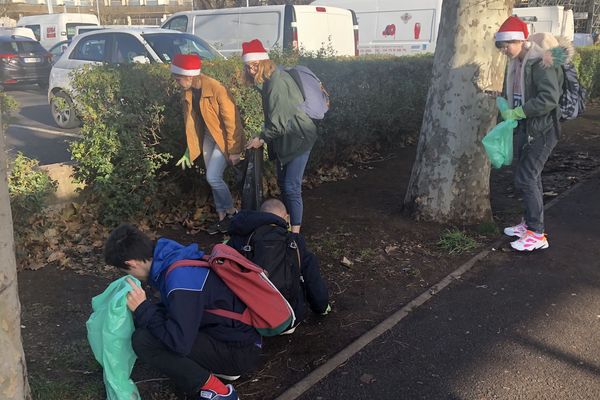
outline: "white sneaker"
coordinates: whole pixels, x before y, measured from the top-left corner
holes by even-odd
[[[545,234],[540,235],[533,232],[529,230],[526,230],[525,234],[517,240],[510,243],[512,248],[518,251],[531,251],[539,249],[545,249],[549,247],[549,244]]]
[[[520,238],[524,236],[525,232],[527,231],[527,227],[524,221],[520,221],[522,222],[517,225],[513,226],[504,228],[504,234],[508,236],[516,236]]]

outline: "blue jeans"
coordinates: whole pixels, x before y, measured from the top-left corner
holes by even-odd
[[[207,131],[204,136],[203,145],[203,156],[206,169],[206,179],[212,190],[215,206],[217,212],[226,212],[227,209],[233,208],[233,200],[229,189],[223,178],[224,171],[228,164],[228,161],[225,156],[221,151],[210,134]]]
[[[282,194],[282,199],[290,216],[290,222],[292,226],[301,225],[303,213],[302,188],[302,182],[304,171],[310,155],[310,149],[304,153],[298,156],[285,165],[282,166],[279,161],[277,162],[278,184]]]

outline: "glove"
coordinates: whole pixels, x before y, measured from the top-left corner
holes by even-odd
[[[503,111],[501,114],[504,120],[519,120],[527,118],[521,106],[516,108]]]
[[[189,151],[189,147],[185,152],[183,156],[176,164],[176,166],[181,166],[182,170],[184,170],[187,168],[191,168],[192,164],[190,160]]]
[[[329,314],[329,312],[331,312],[332,308],[331,310],[331,306],[332,305],[328,304],[326,310],[320,315],[325,316]]]

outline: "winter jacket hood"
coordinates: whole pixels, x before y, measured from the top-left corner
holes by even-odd
[[[176,261],[186,259],[200,259],[205,253],[199,249],[197,244],[193,244],[185,246],[169,239],[161,238],[157,241],[154,251],[150,275],[150,281],[153,286],[159,288],[160,276],[168,267]]]
[[[240,211],[232,220],[230,225],[229,232],[231,235],[246,236],[250,234],[258,228],[265,225],[276,225],[287,229],[288,225],[286,221],[280,217],[270,212],[252,211]]]

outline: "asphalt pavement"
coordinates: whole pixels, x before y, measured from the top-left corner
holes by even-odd
[[[299,397],[305,400],[369,399],[392,400],[417,399],[512,399],[541,400],[600,399],[600,173],[561,197],[546,213],[546,224],[550,248],[526,254],[509,251],[508,241],[475,264],[473,268],[364,348]]]
[[[47,98],[47,91],[32,85],[10,89],[6,93],[17,101],[19,106],[17,111],[13,113],[9,126],[6,132],[6,149],[11,159],[19,151],[31,158],[37,159],[41,165],[70,161],[70,154],[68,150],[69,142],[78,136],[79,129],[64,130],[57,127],[52,118]]]

